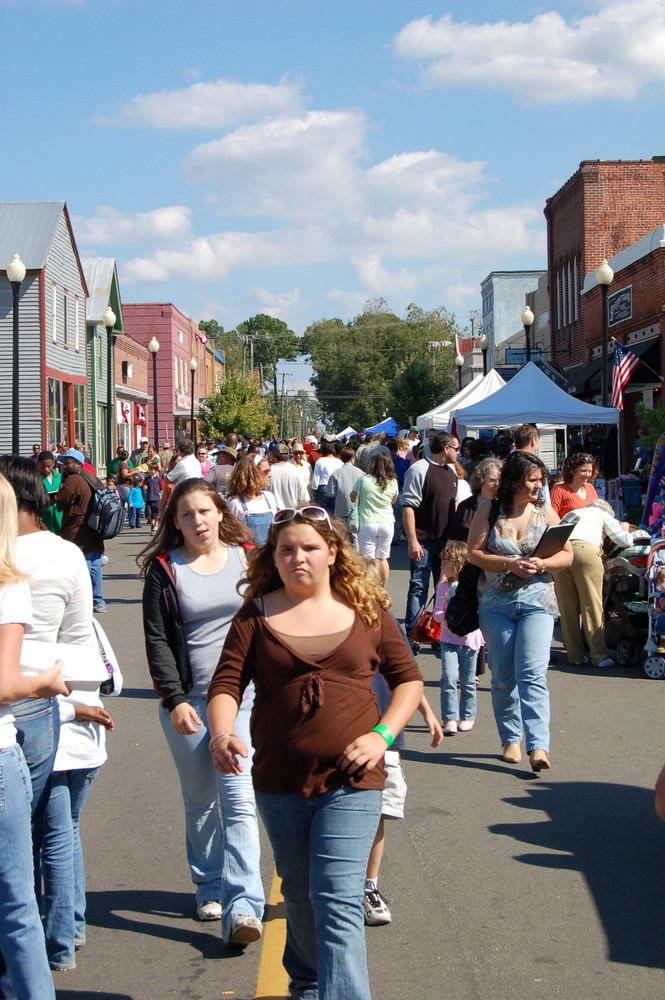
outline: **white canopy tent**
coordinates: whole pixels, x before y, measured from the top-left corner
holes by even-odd
[[[533,362],[529,362],[501,389],[490,397],[475,404],[457,409],[454,414],[459,436],[464,437],[467,428],[509,426],[523,423],[571,425],[619,424],[619,410],[609,407],[601,407],[578,400],[559,388]]]
[[[470,406],[485,399],[506,385],[505,380],[493,369],[484,376],[475,376],[473,380],[454,396],[417,418],[417,426],[426,430],[433,429],[441,431],[449,431],[455,410],[462,406]]]

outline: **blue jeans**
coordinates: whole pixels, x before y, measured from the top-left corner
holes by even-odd
[[[75,939],[84,941],[86,937],[85,911],[86,907],[84,862],[79,827],[80,815],[100,768],[96,767],[54,773],[51,794],[46,808],[42,861],[44,881],[44,923],[47,951],[51,969],[65,969],[73,967],[75,959]]]
[[[407,632],[412,628],[427,603],[430,575],[433,580],[433,586],[436,587],[440,576],[441,566],[440,556],[444,543],[440,540],[425,540],[419,542],[424,552],[421,560],[417,562],[410,559],[410,579],[407,597],[405,624]]]
[[[140,527],[140,518],[143,508],[136,507],[130,506],[128,512],[128,527]]]
[[[549,750],[550,704],[546,678],[554,623],[553,616],[540,607],[514,601],[498,606],[480,609],[480,626],[487,644],[492,683],[492,703],[501,744],[512,744],[521,742],[523,727],[526,734],[526,752],[536,749]]]
[[[362,900],[366,867],[381,812],[381,791],[343,788],[307,798],[297,793],[285,794],[256,793],[257,803],[272,845],[277,871],[281,878],[287,921],[287,935],[283,964],[290,977],[290,995],[298,1000],[370,1000]]]
[[[475,680],[478,651],[462,645],[441,641],[441,658],[442,672],[440,686],[441,708],[441,716],[444,721],[457,720],[470,720],[476,718],[477,688]],[[458,708],[458,680],[460,689],[460,700]]]
[[[182,735],[173,730],[167,710],[160,708],[160,721],[179,776],[185,809],[186,851],[192,880],[196,887],[197,905],[213,899],[222,903],[222,937],[229,940],[233,917],[246,913],[263,919],[265,899],[260,873],[260,855],[259,834],[251,772],[253,753],[249,731],[249,720],[254,698],[254,687],[246,689],[233,731],[244,740],[250,751],[248,758],[242,760],[243,772],[238,775],[224,775],[214,768],[208,749],[210,736],[207,725],[205,697],[191,697],[187,699],[204,723],[196,734]]]
[[[43,932],[34,890],[34,872],[30,832],[32,791],[29,772],[21,748],[16,745],[0,751],[0,903],[0,944],[6,963],[12,991],[17,1000],[55,1000],[55,992],[47,958]]]
[[[106,607],[102,592],[102,577],[101,556],[100,552],[85,553],[86,564],[87,563],[91,579],[93,592],[93,604],[96,608],[99,605]]]

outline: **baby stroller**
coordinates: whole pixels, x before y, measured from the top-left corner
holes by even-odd
[[[646,532],[634,532],[634,545],[623,549],[613,546],[608,553],[604,566],[603,589],[603,604],[606,644],[615,650],[614,655],[616,662],[622,666],[637,666],[642,662],[645,646],[649,633],[649,609],[645,579],[649,554],[650,538]]]
[[[656,537],[652,542],[647,562],[648,606],[649,629],[645,649],[647,655],[643,665],[644,672],[650,679],[661,679],[665,677],[665,590],[656,589],[656,577],[659,570],[665,567],[665,538]]]

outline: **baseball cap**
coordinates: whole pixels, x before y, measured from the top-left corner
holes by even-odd
[[[64,453],[63,458],[69,457],[74,459],[82,465],[85,463],[85,457],[83,453],[76,449],[70,448]]]
[[[273,450],[274,455],[282,457],[288,457],[290,452],[288,445],[282,442],[278,442],[275,446]]]

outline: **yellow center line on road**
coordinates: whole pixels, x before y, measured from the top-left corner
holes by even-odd
[[[268,911],[266,915],[256,991],[256,1000],[281,1000],[289,995],[288,986],[289,978],[282,964],[282,960],[286,939],[286,920],[284,915],[276,916],[275,912],[280,905],[283,914],[283,898],[281,892],[281,879],[274,871],[268,902]]]

